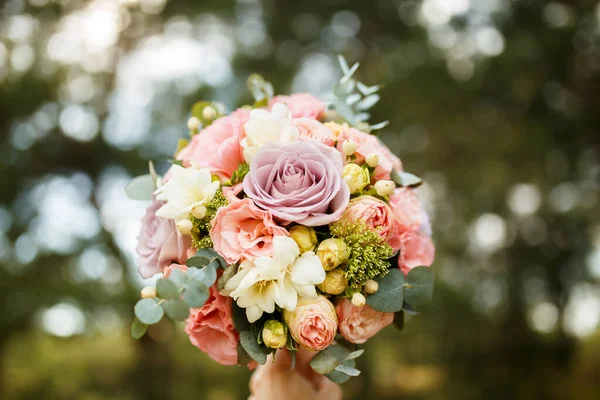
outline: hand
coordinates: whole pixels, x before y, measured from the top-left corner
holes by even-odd
[[[264,366],[259,366],[250,380],[250,387],[251,395],[248,400],[273,400],[285,398],[287,400],[342,400],[342,391],[339,385],[335,384],[325,377],[313,371],[309,363],[314,354],[304,349],[300,349],[296,355],[296,364],[295,369],[291,369],[291,357],[288,350],[282,349],[277,352],[274,364],[271,355]]]

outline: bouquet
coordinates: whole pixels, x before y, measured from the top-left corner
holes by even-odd
[[[142,289],[142,298],[135,306],[135,318],[131,330],[133,338],[142,337],[148,326],[159,322],[165,314],[174,321],[185,321],[185,330],[192,344],[223,365],[255,366],[266,362],[267,356],[285,348],[293,355],[301,346],[315,353],[310,365],[317,372],[340,384],[359,373],[354,360],[364,352],[358,347],[387,325],[403,326],[405,312],[413,313],[432,298],[434,275],[430,268],[434,255],[430,224],[414,190],[422,180],[404,171],[401,162],[373,133],[387,124],[368,125],[369,109],[379,100],[378,87],[369,87],[351,78],[359,65],[350,66],[340,57],[343,76],[333,92],[336,98],[328,104],[306,93],[273,97],[273,87],[259,75],[252,75],[247,82],[256,102],[225,115],[222,104],[201,101],[194,105],[188,123],[190,141],[181,141],[170,168],[163,177],[158,177],[150,163],[150,174],[135,178],[125,189],[130,198],[152,200],[143,219],[138,246],[140,276],[147,278],[162,273],[155,286]]]

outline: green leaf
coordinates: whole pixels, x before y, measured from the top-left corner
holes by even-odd
[[[232,307],[232,317],[233,323],[235,328],[238,333],[251,329],[251,325],[248,320],[246,314],[245,309],[238,306],[234,300]]]
[[[422,305],[430,303],[433,298],[433,293],[435,274],[431,268],[423,266],[419,266],[411,270],[408,274],[406,278],[405,298],[408,303],[412,305]]]
[[[173,268],[171,271],[169,278],[172,281],[177,285],[175,286],[181,286],[185,284],[188,280],[186,273],[182,271],[178,268]]]
[[[240,333],[240,342],[243,348],[248,354],[251,358],[263,366],[265,364],[267,359],[267,355],[261,351],[260,347],[257,342],[257,336],[250,331],[247,330]]]
[[[134,311],[137,318],[143,323],[147,325],[155,324],[160,321],[164,314],[163,308],[158,305],[153,299],[141,299],[135,306]]]
[[[175,321],[182,321],[186,319],[189,315],[189,308],[185,302],[179,299],[172,299],[163,303],[164,308],[169,318]]]
[[[253,360],[248,353],[243,347],[241,343],[242,342],[238,342],[237,347],[238,360],[238,364],[244,366],[251,362]]]
[[[216,260],[217,260],[222,268],[227,268],[227,263],[214,249],[210,248],[202,248],[197,251],[197,253],[186,261],[186,265],[189,267],[194,267],[201,268],[207,265]]]
[[[127,196],[131,199],[136,200],[151,200],[155,189],[154,185],[153,178],[150,174],[134,177],[125,187],[125,192]]]
[[[341,364],[347,358],[350,353],[348,349],[338,345],[331,345],[316,355],[315,355],[310,362],[311,368],[316,372],[323,375],[327,375],[335,370],[337,366]]]
[[[412,174],[405,172],[399,172],[393,169],[391,173],[391,178],[398,186],[403,187],[418,187],[423,183],[422,179]]]
[[[359,370],[355,368],[344,364],[339,364],[335,369],[335,371],[341,372],[347,375],[352,376],[356,376],[360,375],[360,370]]]
[[[394,314],[394,318],[393,323],[399,330],[402,330],[404,326],[404,313],[403,311],[399,311]]]
[[[156,285],[157,295],[159,298],[166,299],[179,298],[179,293],[177,287],[174,282],[166,278],[162,278],[157,281]]]
[[[341,372],[334,370],[334,371],[330,373],[325,375],[328,379],[335,383],[340,384],[342,384],[346,382],[350,379],[350,376],[342,372]]]
[[[403,300],[403,295],[405,279],[403,274],[398,268],[391,268],[388,273],[388,274],[381,278],[375,279],[379,284],[379,288],[376,293],[368,295],[366,299],[369,306],[378,311],[385,312],[396,312],[402,310]]]
[[[416,309],[416,308],[406,302],[403,305],[402,310],[406,313],[413,315],[419,314],[419,313]]]
[[[135,340],[139,339],[146,333],[147,329],[147,325],[141,322],[138,318],[134,318],[131,328],[131,335]]]
[[[294,370],[296,366],[296,351],[290,351],[291,363],[291,369]]]
[[[339,113],[350,125],[355,125],[356,121],[355,115],[350,106],[349,106],[342,100],[337,99],[334,103],[334,107],[338,114]]]
[[[218,291],[222,291],[224,288],[227,282],[230,279],[237,273],[238,268],[238,264],[234,263],[227,267],[219,279],[217,283],[217,287]]]
[[[207,300],[209,295],[208,287],[205,286],[203,282],[198,281],[194,280],[190,280],[185,284],[184,289],[182,296],[182,300],[191,308],[195,308],[203,306]]]
[[[346,356],[345,360],[352,360],[357,358],[363,354],[364,353],[364,349],[360,349],[352,352]]]

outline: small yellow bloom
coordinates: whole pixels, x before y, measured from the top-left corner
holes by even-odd
[[[321,261],[323,268],[327,271],[331,271],[348,260],[347,244],[341,239],[337,238],[330,238],[321,242],[317,250],[317,255]]]
[[[301,253],[314,250],[316,246],[317,242],[317,238],[315,230],[313,228],[302,225],[296,225],[289,230],[290,235],[294,240],[297,244],[299,248]]]

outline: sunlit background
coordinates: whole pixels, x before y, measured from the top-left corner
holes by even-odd
[[[134,246],[146,204],[127,199],[122,188],[131,177],[145,172],[150,159],[164,172],[179,138],[187,136],[186,120],[193,101],[204,99],[222,101],[230,110],[251,100],[244,81],[251,71],[265,75],[280,93],[307,91],[327,99],[340,74],[335,54],[362,63],[357,76],[368,84],[383,83],[382,100],[374,109],[373,121],[391,120],[381,137],[402,159],[406,168],[428,182],[419,190],[432,218],[437,249],[435,302],[421,315],[409,319],[403,332],[388,328],[368,344],[359,364],[364,373],[344,386],[346,399],[597,399],[600,392],[600,21],[600,7],[595,1],[485,0],[301,0],[5,0],[0,10],[0,399],[157,399],[246,399],[249,372],[243,368],[221,367],[190,345],[180,326],[159,323],[142,342],[129,339],[132,308],[144,283],[136,274]]]

